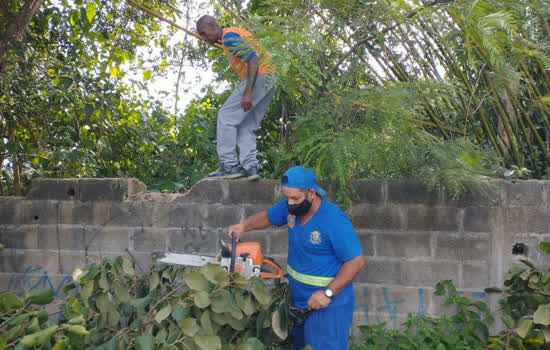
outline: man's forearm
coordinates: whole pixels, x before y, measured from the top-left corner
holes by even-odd
[[[339,270],[335,278],[329,283],[328,287],[336,294],[342,291],[348,284],[352,282],[363,266],[364,264],[364,258],[363,254],[362,254],[344,263]]]
[[[248,62],[247,80],[247,84],[246,91],[249,92],[253,91],[257,75],[258,67],[259,69],[259,64],[258,57],[254,55]]]
[[[267,211],[264,211],[266,210],[256,213],[249,217],[245,219],[242,223],[244,230],[244,232],[261,229],[271,226],[271,222],[269,220],[267,215]]]

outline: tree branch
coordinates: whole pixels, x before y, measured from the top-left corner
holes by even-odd
[[[13,21],[9,23],[7,28],[5,32],[2,36],[2,40],[0,42],[0,63],[6,55],[8,48],[8,46],[16,42],[22,35],[25,29],[28,25],[33,16],[40,6],[42,1],[43,0],[26,0],[23,6]]]

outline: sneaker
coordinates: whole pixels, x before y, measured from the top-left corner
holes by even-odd
[[[251,181],[260,179],[259,172],[259,171],[257,167],[253,167],[249,169],[250,170],[244,169],[244,178],[245,176],[247,180]]]
[[[225,167],[222,165],[220,165],[219,169],[207,175],[207,179],[232,179],[236,178],[243,177],[243,174],[237,165],[230,167]]]

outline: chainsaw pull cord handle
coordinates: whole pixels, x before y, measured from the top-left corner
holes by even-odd
[[[232,242],[231,256],[230,265],[230,273],[233,273],[235,269],[236,251],[236,234],[233,232],[231,232]]]

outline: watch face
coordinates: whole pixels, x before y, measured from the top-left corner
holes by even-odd
[[[328,288],[324,290],[324,294],[328,297],[331,298],[333,295],[333,291],[330,289]]]

